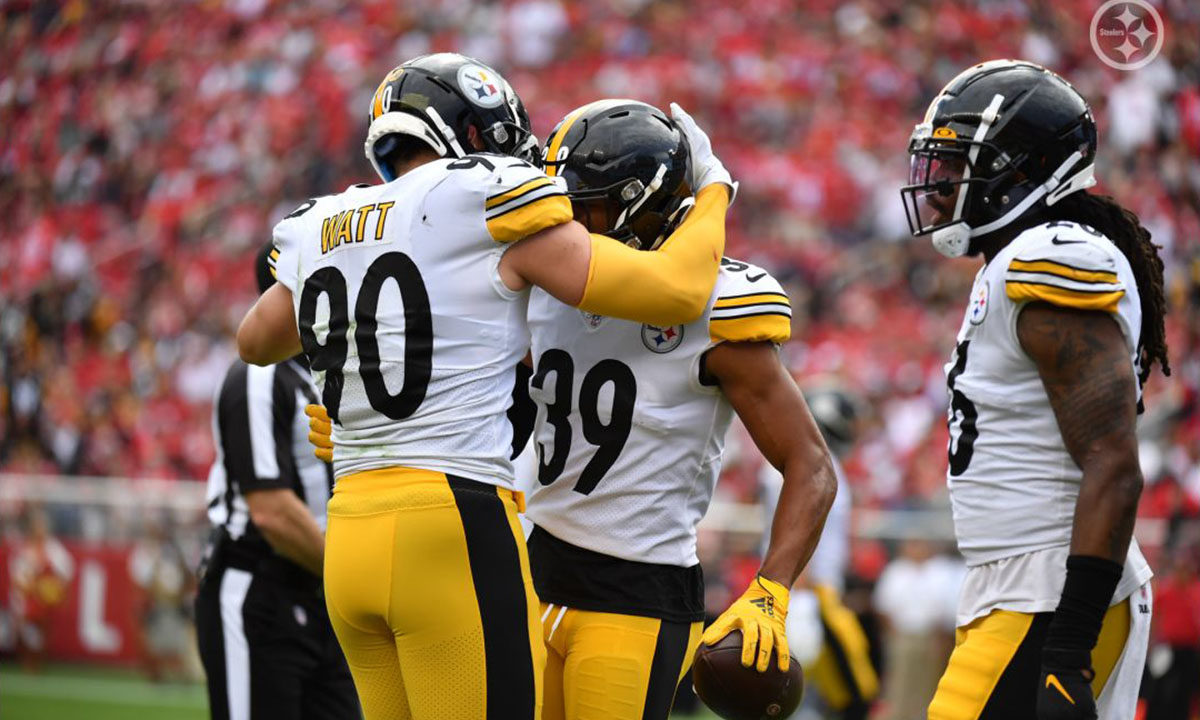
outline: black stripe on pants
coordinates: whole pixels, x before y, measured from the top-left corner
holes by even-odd
[[[643,720],[664,720],[668,717],[673,703],[681,669],[685,658],[692,624],[684,622],[671,622],[662,620],[660,626],[653,657],[644,708],[642,715]]]
[[[1041,669],[1041,650],[1053,613],[1035,613],[1033,621],[1021,643],[998,680],[977,720],[1007,720],[1011,718],[1034,718],[1036,713],[1036,701]]]
[[[216,569],[203,579],[194,602],[196,635],[199,652],[205,671],[209,702],[211,720],[229,720],[224,655],[225,649],[219,597],[219,588],[223,569]]]
[[[862,706],[865,701],[862,692],[840,639],[833,630],[822,613],[821,620],[824,641],[831,652],[841,680],[850,695],[850,706]]]
[[[464,529],[471,572],[482,623],[485,657],[487,718],[533,718],[535,710],[535,681],[525,588],[517,542],[496,487],[449,475],[447,479],[452,490]]]

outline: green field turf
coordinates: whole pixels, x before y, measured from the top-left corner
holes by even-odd
[[[0,664],[0,720],[203,720],[208,718],[206,697],[202,685],[153,684],[134,671],[78,666],[51,666],[37,674],[30,674],[11,664]],[[695,720],[717,720],[715,715],[702,711],[699,715],[689,716]]]
[[[4,720],[171,720],[202,720],[208,717],[205,693],[201,685],[153,684],[131,671],[72,666],[51,666],[37,674],[30,674],[11,664],[0,665],[0,717]]]

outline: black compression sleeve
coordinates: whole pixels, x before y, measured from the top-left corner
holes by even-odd
[[[1046,635],[1043,654],[1043,663],[1079,667],[1090,667],[1090,653],[1097,641],[1103,621],[1123,571],[1122,565],[1107,559],[1092,556],[1072,555],[1067,560],[1067,573],[1062,596]]]

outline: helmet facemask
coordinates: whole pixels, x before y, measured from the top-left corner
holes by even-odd
[[[931,235],[935,248],[944,255],[956,257],[969,253],[970,239],[983,234],[979,229],[1007,213],[1024,193],[1021,182],[1022,175],[1016,164],[1025,158],[1011,158],[989,142],[952,138],[946,128],[940,128],[943,137],[930,137],[927,126],[918,126],[909,147],[910,163],[909,184],[900,189],[908,222],[913,236]]]
[[[685,181],[673,195],[659,194],[668,168],[661,164],[648,186],[636,177],[625,178],[602,188],[590,188],[568,191],[577,220],[594,233],[606,235],[639,250],[653,250],[660,246],[679,223],[693,203],[689,186]]]

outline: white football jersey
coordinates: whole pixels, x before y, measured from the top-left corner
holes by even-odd
[[[511,427],[506,415],[515,378],[514,368],[529,347],[525,315],[529,293],[511,291],[501,281],[497,268],[506,244],[572,218],[571,205],[560,188],[539,170],[515,158],[483,154],[429,162],[384,185],[352,187],[343,193],[308,201],[276,226],[273,267],[277,280],[291,289],[301,337],[324,403],[333,419],[335,476],[389,466],[405,466],[439,471],[506,487],[512,487]]]
[[[725,436],[733,411],[718,388],[700,383],[701,356],[716,344],[725,341],[785,341],[790,333],[790,304],[779,283],[760,267],[725,258],[707,308],[700,318],[685,325],[658,327],[585,313],[562,303],[535,287],[528,308],[535,371],[529,392],[539,407],[532,441],[538,454],[537,482],[532,485],[527,511],[531,520],[554,537],[585,549],[626,560],[689,567],[697,564],[695,527],[707,510],[719,473]]]
[[[1127,259],[1111,241],[1086,226],[1058,221],[1025,230],[979,271],[950,362],[946,366],[950,400],[949,486],[958,546],[970,567],[1069,543],[1082,472],[1068,453],[1036,366],[1020,346],[1016,330],[1020,307],[1031,301],[1112,313],[1124,333],[1132,367],[1136,373],[1136,348],[1142,325],[1138,289]]]

